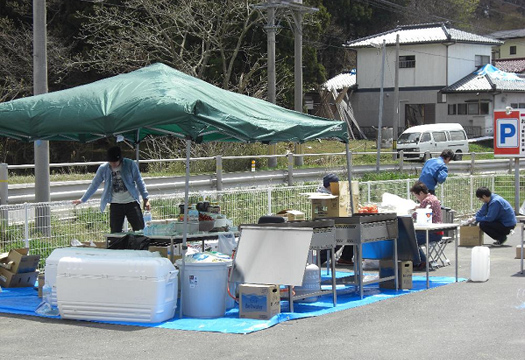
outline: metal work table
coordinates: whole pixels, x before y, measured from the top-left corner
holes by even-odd
[[[395,287],[398,291],[398,265],[397,248],[398,228],[397,215],[393,213],[386,213],[382,214],[354,214],[350,217],[341,217],[329,218],[335,220],[336,234],[336,241],[337,245],[351,245],[354,249],[354,275],[340,279],[339,280],[359,288],[360,298],[363,299],[363,286],[369,284],[393,280],[395,281]],[[365,282],[362,262],[363,244],[375,242],[384,240],[392,240],[394,247],[393,251],[394,271],[394,275]],[[347,282],[347,278],[353,278],[353,282]]]
[[[414,227],[416,231],[425,231],[426,237],[426,254],[427,258],[426,267],[426,287],[429,288],[429,232],[435,232],[440,231],[453,230],[455,235],[454,237],[455,247],[455,275],[456,283],[458,280],[458,248],[460,233],[460,224],[452,223],[433,224],[423,225],[418,224],[414,222]]]
[[[263,227],[276,228],[313,228],[313,233],[310,245],[310,250],[330,250],[331,258],[331,282],[332,286],[331,290],[323,290],[294,296],[292,292],[291,285],[288,289],[289,302],[290,306],[290,311],[293,312],[293,302],[299,300],[311,297],[319,296],[331,293],[333,300],[333,305],[336,306],[337,302],[335,267],[335,260],[334,251],[336,243],[336,231],[333,220],[321,219],[316,220],[306,221],[292,221],[281,223],[272,223],[240,225],[241,231],[243,226],[256,227],[265,228]]]

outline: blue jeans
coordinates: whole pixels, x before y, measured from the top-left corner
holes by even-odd
[[[417,242],[419,246],[426,245],[426,232],[424,231],[417,231],[416,234]],[[429,244],[432,242],[436,242],[441,240],[443,235],[439,235],[435,233],[429,233]],[[426,262],[427,260],[425,252],[424,253],[420,247],[419,249],[420,256],[422,262]]]

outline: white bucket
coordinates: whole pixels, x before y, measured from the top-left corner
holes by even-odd
[[[432,224],[432,211],[431,209],[423,208],[419,208],[417,209],[416,210],[416,223],[420,225],[427,225]]]
[[[320,271],[318,266],[314,264],[310,264],[306,266],[303,278],[302,286],[296,286],[294,289],[296,295],[302,295],[310,293],[317,292],[321,290],[321,286]],[[300,302],[315,302],[319,299],[316,295],[315,297],[310,297],[300,300]]]
[[[476,246],[472,248],[471,259],[471,273],[470,280],[477,282],[484,282],[488,280],[490,275],[490,248],[481,246]]]
[[[184,316],[199,318],[215,318],[224,316],[226,309],[226,301],[228,274],[228,269],[231,265],[231,261],[217,262],[198,262],[190,263],[186,262],[183,267],[181,258],[175,262],[180,270],[180,274],[182,293],[182,311]]]

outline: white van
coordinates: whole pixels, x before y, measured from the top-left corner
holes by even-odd
[[[420,125],[408,128],[399,137],[397,143],[397,151],[402,150],[413,154],[404,154],[404,158],[416,158],[422,160],[426,151],[430,152],[433,157],[438,156],[443,150],[448,149],[452,150],[455,154],[454,160],[461,160],[464,153],[468,153],[469,149],[467,136],[462,126],[457,123],[441,123],[439,124],[432,124]]]

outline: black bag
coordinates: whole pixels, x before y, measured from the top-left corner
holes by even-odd
[[[148,250],[151,239],[145,236],[139,235],[128,234],[121,238],[117,238],[108,245],[108,249],[121,249],[142,250]]]

